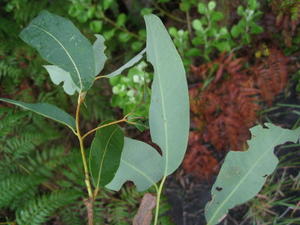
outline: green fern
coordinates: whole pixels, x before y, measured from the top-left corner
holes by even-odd
[[[8,177],[0,182],[0,188],[1,192],[0,199],[0,208],[6,207],[13,208],[15,207],[11,207],[11,206],[14,200],[18,198],[23,198],[23,194],[25,194],[30,190],[34,188],[37,188],[37,185],[41,183],[44,180],[38,177],[33,178],[33,177],[16,174],[12,176]]]
[[[74,202],[80,195],[80,193],[70,190],[65,191],[59,191],[33,199],[24,205],[24,207],[18,209],[17,212],[16,220],[19,225],[38,225],[42,224],[48,220],[50,216],[52,216],[55,211]]]

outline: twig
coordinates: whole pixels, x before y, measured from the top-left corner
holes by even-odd
[[[91,225],[93,225],[93,209],[94,199],[92,198],[87,198],[89,199],[84,199],[84,203],[87,209],[88,220],[88,224]]]
[[[154,6],[156,8],[163,14],[176,21],[182,23],[186,24],[186,21],[173,15],[162,8],[154,1],[152,3]]]
[[[95,81],[100,79],[103,78],[109,78],[107,76],[103,75],[95,77]]]
[[[89,174],[88,166],[84,148],[83,139],[81,135],[80,128],[80,107],[82,103],[84,100],[84,95],[83,93],[79,93],[77,105],[76,114],[76,131],[80,146],[80,150],[83,164],[85,177],[85,182],[87,189],[89,197],[89,201],[87,202],[90,204],[86,204],[88,216],[88,223],[89,225],[93,225],[93,196],[91,184]]]
[[[141,37],[136,34],[132,32],[131,32],[125,28],[117,25],[114,21],[109,18],[102,12],[101,15],[104,20],[108,23],[109,23],[116,28],[132,36],[133,37],[134,37],[139,40],[144,40]]]

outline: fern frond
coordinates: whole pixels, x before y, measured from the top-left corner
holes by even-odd
[[[15,62],[11,61],[12,62],[7,62],[7,60],[1,60],[0,63],[0,80],[3,77],[9,76],[11,80],[12,79],[18,79],[21,73],[21,70],[17,67]]]
[[[22,123],[22,121],[27,115],[24,111],[20,112],[13,112],[13,110],[9,108],[3,108],[0,108],[0,140],[4,140],[6,135],[13,132],[20,123]]]
[[[64,225],[81,225],[86,223],[86,209],[82,201],[78,202],[75,204],[71,205],[68,207],[66,207],[59,212],[60,217]],[[97,221],[94,217],[94,221],[95,225],[98,225]],[[99,223],[99,225],[105,224],[103,223]]]
[[[28,202],[24,207],[17,210],[16,222],[20,225],[39,225],[44,223],[52,216],[54,212],[63,207],[72,203],[80,196],[78,192],[75,192],[71,190],[61,191],[54,192],[50,194],[41,196],[41,197],[34,199]]]
[[[0,199],[0,208],[9,207],[10,207],[14,200],[18,199],[19,198],[25,193],[32,189],[37,188],[37,185],[40,184],[43,180],[42,178],[27,176],[27,177],[22,175],[16,174],[17,175],[12,175],[12,176],[0,181],[0,188],[1,192]]]

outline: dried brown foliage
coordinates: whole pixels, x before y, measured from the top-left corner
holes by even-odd
[[[271,5],[272,10],[276,15],[276,25],[282,32],[285,42],[286,45],[290,47],[292,46],[292,36],[295,35],[297,26],[300,24],[300,1],[298,0],[272,0]]]
[[[200,177],[206,178],[216,171],[216,160],[210,153],[204,145],[206,143],[212,144],[217,151],[242,150],[246,148],[246,140],[250,138],[250,134],[249,129],[256,123],[258,111],[262,108],[260,102],[264,101],[271,104],[275,96],[281,92],[286,85],[287,81],[287,59],[278,49],[272,48],[269,56],[261,59],[249,68],[245,68],[247,58],[235,58],[233,54],[226,56],[223,54],[216,60],[198,67],[192,66],[192,72],[203,81],[190,89],[192,119],[197,135],[193,134],[189,150],[184,162],[184,168],[189,172],[195,171]],[[206,80],[210,80],[210,84],[204,85]]]

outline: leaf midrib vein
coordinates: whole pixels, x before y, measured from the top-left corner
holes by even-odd
[[[114,131],[110,134],[109,138],[105,146],[103,155],[102,156],[99,170],[98,175],[98,179],[97,179],[98,181],[96,187],[97,188],[99,187],[101,179],[101,175],[103,166],[104,160],[105,159],[108,148],[108,146],[110,143],[110,141],[111,139],[118,129],[117,126]]]
[[[158,74],[158,69],[157,64],[158,66],[157,55],[157,49],[153,41],[154,39],[153,32],[150,32],[152,41],[152,45],[154,46],[153,50],[155,63],[156,66],[153,68],[156,68],[157,72],[157,75],[156,75],[158,82],[157,82],[159,87],[161,98],[163,119],[163,123],[165,128],[164,130],[165,136],[165,167],[164,176],[166,176],[168,171],[168,160],[169,156],[168,133],[168,124],[166,123],[167,121],[166,111],[164,106],[165,106],[164,96],[160,80],[160,76]],[[151,26],[149,26],[149,30],[151,30]]]
[[[123,161],[123,162],[134,170],[136,171],[146,178],[151,183],[155,185],[157,183],[153,181],[147,174],[140,170],[130,163],[123,159],[120,160]]]
[[[31,25],[39,29],[47,34],[55,40],[62,48],[66,53],[74,67],[76,71],[80,84],[80,88],[82,91],[83,87],[81,77],[79,70],[74,60],[68,51],[58,39],[52,34],[46,30],[39,26],[35,24]]]
[[[265,154],[269,153],[269,150],[264,152],[254,164],[248,171],[245,175],[238,183],[236,186],[227,197],[217,209],[214,213],[210,220],[208,221],[208,225],[210,225],[212,220],[214,220],[218,213],[228,201],[231,197],[241,185],[243,182],[249,175],[252,171],[262,159],[263,157],[264,159]],[[280,140],[282,138],[283,134],[284,131],[282,131],[279,138],[276,140]],[[274,149],[271,146],[267,148],[270,149]],[[271,145],[273,145],[272,143]]]

